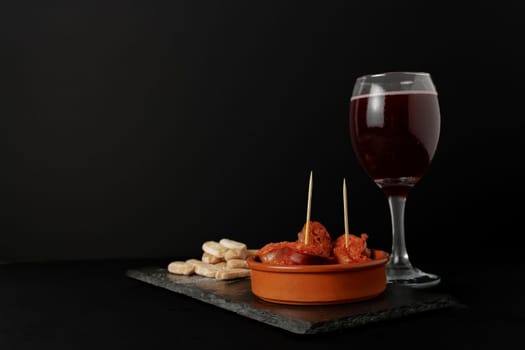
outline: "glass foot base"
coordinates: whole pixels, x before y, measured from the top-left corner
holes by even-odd
[[[426,273],[418,269],[411,266],[407,267],[389,267],[387,264],[387,283],[392,284],[409,286],[415,288],[426,288],[434,286],[440,283],[440,277],[436,275],[432,274]]]

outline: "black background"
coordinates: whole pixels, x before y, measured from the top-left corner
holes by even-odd
[[[441,136],[436,154],[428,173],[407,198],[407,248],[414,264],[423,266],[444,259],[456,263],[496,259],[517,260],[522,218],[524,122],[523,107],[523,3],[500,1],[449,5],[419,1],[165,1],[30,1],[4,2],[0,9],[1,66],[0,147],[0,261],[200,256],[202,241],[227,237],[258,247],[270,241],[293,240],[305,221],[308,173],[314,171],[312,219],[323,222],[333,237],[343,233],[341,184],[344,176],[349,182],[350,228],[354,233],[368,232],[371,247],[390,250],[390,222],[386,199],[360,167],[352,151],[348,133],[348,108],[354,80],[363,74],[402,70],[430,72],[438,91],[442,116]]]

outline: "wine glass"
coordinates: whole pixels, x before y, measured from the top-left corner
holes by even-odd
[[[386,196],[388,200],[391,218],[392,232],[392,249],[387,267],[387,283],[398,284],[422,288],[436,285],[441,281],[439,276],[422,271],[411,264],[405,244],[404,213],[406,199],[409,192],[426,172],[433,158],[438,142],[440,131],[440,112],[437,93],[430,74],[422,72],[389,72],[362,76],[356,80],[350,103],[350,134],[354,151],[361,165]]]

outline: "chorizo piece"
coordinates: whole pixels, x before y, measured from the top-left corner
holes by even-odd
[[[338,263],[355,263],[371,261],[371,251],[367,247],[366,241],[368,237],[368,234],[363,234],[359,237],[352,234],[348,234],[348,247],[345,246],[345,235],[343,234],[336,239],[334,246],[333,252],[336,259]]]
[[[256,255],[261,262],[269,264],[282,265],[313,265],[334,263],[335,259],[305,253],[299,250],[297,242],[291,242],[283,241],[285,242],[273,243],[269,243],[261,248]]]
[[[295,242],[284,241],[277,243],[268,243],[258,251],[257,256],[261,262],[270,264],[291,265],[301,265],[324,264],[335,263],[335,259],[332,255],[332,242],[331,237],[326,228],[320,223],[312,220],[309,224],[309,239],[308,244],[304,243],[306,224],[304,224],[302,229],[298,234],[298,238]]]
[[[326,228],[320,222],[314,221],[310,221],[309,226],[309,231],[308,244],[305,244],[305,236],[306,224],[304,224],[302,230],[298,234],[297,249],[302,253],[313,255],[317,255],[325,258],[329,258],[332,254],[332,240],[330,235]]]

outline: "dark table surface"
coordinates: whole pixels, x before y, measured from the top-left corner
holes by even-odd
[[[492,346],[505,348],[511,345],[518,346],[525,340],[525,265],[483,265],[453,264],[425,267],[443,276],[443,282],[435,289],[450,294],[463,304],[464,308],[443,309],[318,335],[298,335],[270,326],[203,302],[127,277],[126,270],[146,266],[167,266],[168,260],[33,262],[0,265],[0,349],[104,349],[203,348],[261,348],[291,346],[309,349],[317,349],[335,344],[349,348],[356,345],[371,348],[387,346],[402,346],[410,348],[466,346],[470,348]]]

